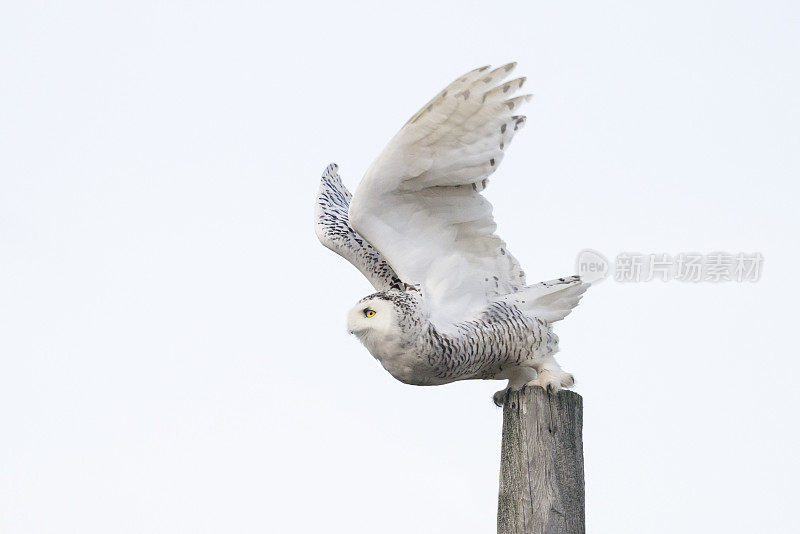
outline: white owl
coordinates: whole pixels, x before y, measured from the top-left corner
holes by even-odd
[[[486,66],[469,72],[448,85],[408,121],[368,169],[353,197],[340,181],[335,164],[329,165],[322,177],[316,207],[316,233],[322,243],[354,264],[379,291],[360,300],[348,315],[348,327],[390,374],[405,384],[436,385],[467,379],[508,379],[508,386],[494,395],[495,403],[502,404],[508,391],[539,385],[551,392],[574,385],[573,376],[563,371],[554,359],[559,344],[551,325],[571,313],[588,286],[577,275],[527,286],[522,269],[496,234],[491,205],[481,194],[490,175],[497,169],[515,133],[525,124],[525,118],[515,112],[531,95],[511,97],[525,83],[525,77],[502,83],[517,64],[512,63],[490,71]]]

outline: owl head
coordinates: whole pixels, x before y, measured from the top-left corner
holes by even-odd
[[[414,288],[404,290],[392,289],[375,293],[361,299],[350,311],[348,315],[348,331],[363,341],[367,338],[395,336],[407,330],[415,323],[419,323],[420,299],[418,290]]]

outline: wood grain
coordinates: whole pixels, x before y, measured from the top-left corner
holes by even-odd
[[[584,474],[582,438],[582,397],[571,391],[561,390],[555,395],[546,393],[541,387],[532,387],[523,392],[511,392],[504,406],[501,454],[501,467],[498,512],[498,534],[576,534],[585,532]]]

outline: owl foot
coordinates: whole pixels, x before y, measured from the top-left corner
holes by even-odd
[[[570,387],[574,385],[574,375],[557,370],[541,370],[538,375],[537,378],[527,383],[524,387],[529,387],[538,386],[544,388],[548,393],[555,394],[563,387]]]
[[[508,398],[509,394],[512,390],[510,386],[502,390],[496,392],[493,396],[493,400],[495,405],[499,407],[503,406]]]

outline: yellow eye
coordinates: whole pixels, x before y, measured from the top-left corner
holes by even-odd
[[[375,311],[370,309],[366,309],[365,311],[364,309],[364,315],[368,318],[370,318],[376,315],[376,313]]]

